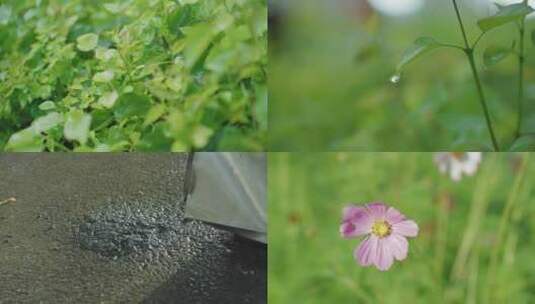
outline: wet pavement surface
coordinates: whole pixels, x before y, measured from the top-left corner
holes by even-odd
[[[183,188],[186,164],[186,154],[0,154],[0,200],[14,197],[16,202],[0,205],[0,303],[251,303],[267,303],[267,249],[265,245],[240,238],[230,233],[200,222],[183,219]]]

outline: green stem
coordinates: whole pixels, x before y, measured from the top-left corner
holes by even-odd
[[[521,22],[519,27],[520,33],[519,56],[518,54],[519,63],[518,61],[519,66],[518,83],[518,98],[517,102],[518,110],[518,117],[517,122],[516,137],[518,138],[520,135],[522,125],[523,115],[523,110],[524,88],[524,66],[525,58],[524,54],[525,50],[524,44],[525,36],[525,16]],[[525,0],[524,3],[527,4],[527,0]]]
[[[498,161],[498,153],[493,153],[486,162],[486,166],[481,168],[478,179],[473,192],[472,202],[469,204],[470,208],[466,226],[462,234],[462,239],[458,248],[457,253],[451,268],[450,281],[453,285],[457,284],[464,275],[467,270],[467,262],[474,247],[478,241],[478,237],[481,233],[481,228],[483,220],[487,213],[487,207],[498,177],[496,173]]]
[[[470,65],[477,90],[480,102],[483,109],[484,114],[486,121],[487,127],[489,131],[493,146],[495,151],[499,151],[499,147],[498,143],[496,139],[491,120],[482,85],[475,63],[474,53],[474,49],[469,44],[466,32],[459,10],[456,0],[452,0],[456,14],[460,27],[465,45],[465,52],[467,55]]]
[[[442,297],[444,292],[444,270],[445,260],[447,248],[448,234],[449,212],[449,197],[446,191],[442,193],[435,193],[438,197],[437,204],[437,209],[436,222],[437,227],[435,245],[435,251],[436,273],[438,289],[438,293],[439,297]]]
[[[488,274],[487,278],[488,282],[489,299],[492,299],[493,288],[496,288],[496,274],[500,253],[502,250],[502,243],[505,238],[507,230],[510,225],[511,217],[513,213],[515,206],[518,202],[524,182],[529,162],[529,153],[525,153],[522,160],[522,164],[517,175],[505,206],[502,212],[499,225],[496,239],[496,243],[495,243],[491,253]]]
[[[466,48],[468,49],[470,48],[466,33],[464,26],[456,0],[452,0],[456,14],[461,30]]]
[[[496,139],[493,129],[492,123],[486,101],[483,91],[482,85],[476,68],[474,55],[473,50],[469,50],[467,53],[474,79],[477,89],[479,97],[480,102],[484,113],[487,125],[491,138],[493,146],[495,151],[499,152],[499,146]]]
[[[471,255],[468,267],[469,267],[468,283],[467,289],[466,304],[476,304],[478,299],[478,287],[479,265],[480,248],[479,244],[475,244],[474,249]]]
[[[439,45],[443,47],[455,48],[456,49],[463,51],[465,50],[464,47],[463,47],[456,45],[444,43],[440,43]]]
[[[119,56],[125,65],[127,76],[126,74],[128,81],[132,81],[132,75],[131,77],[132,70],[130,64],[130,63],[127,59],[127,58],[123,53],[121,48],[117,48]],[[123,85],[125,84],[123,80]]]

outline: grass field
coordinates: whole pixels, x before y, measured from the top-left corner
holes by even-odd
[[[535,211],[533,187],[535,183],[535,156],[527,154],[484,154],[480,168],[473,177],[465,177],[459,182],[453,182],[445,175],[441,175],[434,163],[432,153],[274,153],[270,155],[269,176],[270,229],[269,234],[269,300],[276,303],[533,303],[535,282],[535,265],[532,261],[535,250]],[[383,201],[393,206],[418,223],[420,230],[418,237],[409,240],[409,254],[406,260],[395,263],[389,271],[381,272],[372,267],[364,268],[358,265],[353,258],[353,251],[361,239],[341,239],[339,232],[342,208],[349,203],[363,204],[375,201]]]

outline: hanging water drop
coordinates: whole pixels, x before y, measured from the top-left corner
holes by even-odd
[[[394,84],[395,84],[399,83],[401,78],[400,74],[395,74],[397,75],[393,75],[390,79],[390,82]]]

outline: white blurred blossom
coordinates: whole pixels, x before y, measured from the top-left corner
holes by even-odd
[[[435,158],[434,160],[437,165],[440,172],[444,174],[448,174],[453,181],[460,181],[463,175],[464,174],[470,176],[475,174],[480,164],[482,157],[482,152],[441,152],[435,154]]]
[[[424,0],[367,0],[373,8],[386,15],[395,16],[399,16],[408,15],[416,12],[422,8],[425,2]]]

